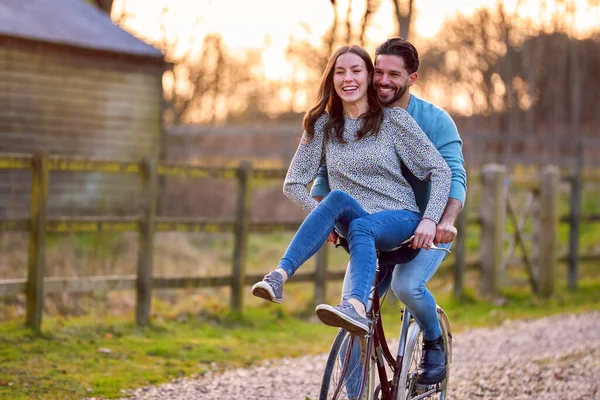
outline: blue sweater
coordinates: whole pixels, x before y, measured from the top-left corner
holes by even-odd
[[[411,94],[407,111],[413,118],[429,138],[445,160],[452,172],[452,177],[449,197],[459,200],[464,205],[466,197],[466,174],[462,152],[462,142],[455,124],[447,112],[431,103]],[[418,207],[423,215],[428,202],[430,193],[430,182],[418,180],[407,168],[403,166],[403,174],[413,189]],[[328,182],[326,166],[321,166],[311,189],[311,196],[323,196],[330,191]]]

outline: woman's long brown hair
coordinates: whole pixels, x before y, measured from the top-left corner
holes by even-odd
[[[360,57],[365,63],[369,77],[371,80],[374,72],[373,62],[367,52],[361,47],[357,45],[347,45],[339,48],[330,58],[321,79],[318,94],[318,100],[315,106],[306,113],[303,120],[303,128],[307,133],[309,141],[313,139],[315,132],[315,124],[319,117],[325,112],[329,114],[329,119],[324,126],[324,134],[325,140],[329,140],[334,137],[338,142],[343,143],[344,120],[343,107],[341,99],[335,90],[333,82],[333,75],[336,62],[339,57],[343,54],[352,53]],[[383,119],[383,115],[381,106],[378,100],[376,91],[372,84],[369,84],[367,90],[368,108],[367,112],[361,115],[362,124],[357,133],[357,138],[359,139],[366,136],[378,133]]]

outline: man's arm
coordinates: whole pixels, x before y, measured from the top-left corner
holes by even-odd
[[[450,243],[456,238],[457,230],[454,225],[463,207],[464,201],[466,200],[467,182],[466,171],[464,167],[464,159],[462,151],[462,142],[455,123],[447,112],[443,111],[438,117],[437,122],[437,140],[434,142],[450,168],[452,172],[452,176],[451,187],[448,201],[436,230],[436,235],[434,243]]]
[[[330,192],[330,189],[328,181],[327,168],[326,163],[319,168],[316,176],[312,185],[310,193],[313,198],[318,201],[322,200],[323,197]]]
[[[316,177],[311,188],[311,195],[313,199],[319,202],[330,192],[330,188],[328,182],[327,170],[327,166],[323,164],[319,169]],[[337,244],[338,237],[335,230],[331,232],[326,240],[326,242]]]
[[[455,222],[461,211],[463,206],[461,202],[454,198],[449,198],[439,223],[436,228],[436,234],[434,242],[436,245],[440,243],[449,243],[453,241],[457,234],[457,230],[455,226]]]

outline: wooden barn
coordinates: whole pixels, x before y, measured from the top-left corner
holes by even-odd
[[[160,157],[162,138],[162,77],[167,65],[161,52],[125,31],[111,21],[110,16],[91,1],[77,0],[1,0],[0,5],[0,153],[31,153],[44,150],[52,154],[121,160],[138,160],[145,156]],[[84,173],[55,173],[50,176],[49,214],[81,214],[93,212],[128,213],[135,205],[138,177]],[[23,171],[0,171],[0,217],[26,214],[28,210],[30,183],[30,173]]]

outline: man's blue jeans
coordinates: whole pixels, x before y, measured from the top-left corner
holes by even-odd
[[[405,264],[397,264],[392,272],[387,268],[381,268],[380,277],[380,284],[378,288],[380,296],[387,292],[390,284],[395,295],[410,311],[422,330],[425,340],[434,340],[440,337],[442,332],[438,322],[435,299],[425,285],[435,273],[444,259],[447,252],[436,250],[429,250],[421,249],[415,258]],[[345,275],[341,298],[348,298],[353,293],[349,268]],[[439,247],[450,248],[450,244],[440,244]]]
[[[293,275],[298,268],[320,249],[334,226],[341,230],[343,235],[347,237],[350,250],[349,279],[348,298],[354,298],[366,305],[375,274],[377,260],[376,249],[383,250],[391,250],[410,237],[413,233],[421,219],[420,214],[409,210],[400,210],[384,211],[372,214],[367,214],[355,199],[344,192],[335,190],[328,194],[306,218],[298,230],[280,262],[278,267],[286,271],[289,276]]]

